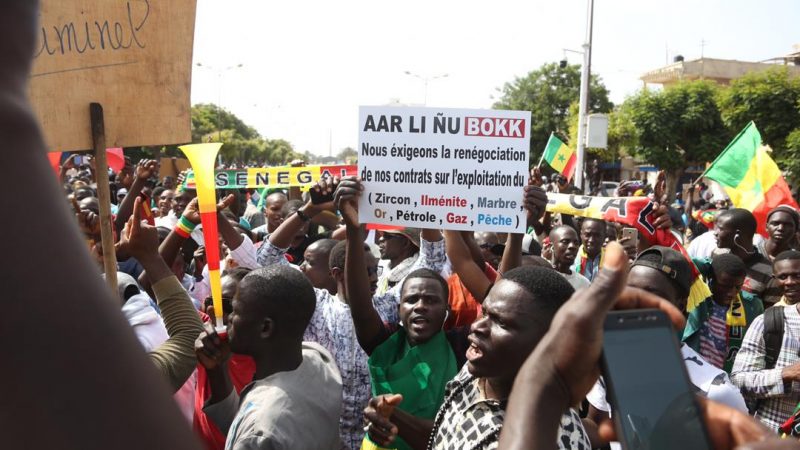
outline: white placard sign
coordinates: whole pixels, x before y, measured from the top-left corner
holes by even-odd
[[[410,227],[523,233],[526,229],[525,212],[522,206],[523,188],[528,180],[530,112],[521,111],[382,107],[362,106],[359,113],[358,171],[365,188],[359,204],[359,218],[361,222]]]

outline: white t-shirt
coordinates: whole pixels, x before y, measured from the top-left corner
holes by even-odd
[[[576,291],[590,287],[591,283],[586,277],[574,271],[571,271],[570,274],[559,273],[569,282]]]
[[[717,245],[713,230],[709,230],[691,241],[687,250],[690,257],[697,259],[701,259],[710,258],[715,250],[717,249]],[[765,250],[763,250],[765,243],[765,239],[759,234],[755,234],[753,237],[753,244],[762,254],[766,254]]]

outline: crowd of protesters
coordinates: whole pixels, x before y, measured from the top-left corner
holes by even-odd
[[[3,40],[4,70],[0,75],[0,129],[7,146],[5,211],[2,233],[8,243],[2,336],[13,346],[0,379],[5,387],[2,427],[8,448],[339,449],[377,448],[450,449],[604,448],[618,440],[608,418],[615,414],[599,370],[603,319],[610,309],[657,308],[665,312],[681,336],[689,378],[701,399],[702,418],[714,447],[798,448],[795,429],[800,392],[800,260],[797,210],[779,206],[770,213],[766,230],[759,230],[752,212],[718,202],[711,208],[703,190],[689,193],[684,205],[666,206],[662,182],[626,194],[651,195],[658,226],[672,230],[688,247],[691,261],[676,250],[625,236],[613,222],[545,213],[549,191],[565,192],[566,182],[546,186],[536,169],[521,193],[530,231],[524,234],[418,229],[370,229],[358,219],[358,200],[364,189],[358,178],[323,178],[310,188],[317,196],[292,191],[219,193],[217,239],[204,241],[196,194],[178,177],[159,178],[156,161],[131,161],[112,177],[117,288],[113,294],[103,285],[99,202],[93,163],[67,160],[55,175],[44,158],[44,143],[24,95],[34,42],[35,2],[12,2],[1,9],[0,30],[17,38]],[[213,306],[205,248],[218,247],[222,256],[222,311]],[[688,304],[693,264],[711,289],[707,299]],[[225,332],[212,326],[218,317],[226,324]]]

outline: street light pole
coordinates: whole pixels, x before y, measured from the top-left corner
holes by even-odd
[[[195,66],[205,68],[216,72],[218,77],[218,99],[216,115],[217,115],[218,137],[218,141],[222,142],[221,141],[221,132],[222,128],[221,117],[222,104],[221,100],[222,96],[222,86],[223,74],[228,71],[234,69],[243,67],[242,63],[230,66],[223,68],[219,68],[198,62]]]
[[[581,75],[581,82],[579,102],[578,134],[575,182],[576,186],[586,192],[586,187],[584,183],[585,149],[586,137],[586,125],[589,95],[590,66],[591,56],[591,49],[593,18],[593,6],[594,0],[588,0],[587,23],[587,37],[586,41],[583,45],[583,61]]]
[[[418,78],[424,82],[424,105],[427,105],[428,83],[431,81],[442,78],[445,78],[449,76],[447,73],[431,77],[427,77],[416,74],[409,71],[403,72],[407,75]]]

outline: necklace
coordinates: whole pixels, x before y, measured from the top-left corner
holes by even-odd
[[[450,410],[453,399],[463,392],[464,390],[472,384],[474,377],[470,378],[456,387],[445,399],[441,407],[436,416],[432,430],[428,440],[426,450],[433,450],[436,437],[446,414]],[[479,441],[470,447],[471,450],[477,450],[483,448],[488,444],[498,440],[503,425],[496,425]],[[485,390],[485,378],[482,378],[477,382],[482,385],[481,389]]]

